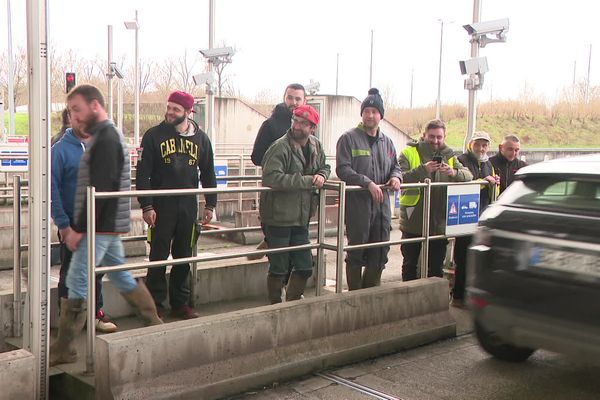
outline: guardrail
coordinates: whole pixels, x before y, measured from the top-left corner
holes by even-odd
[[[317,249],[317,267],[315,271],[315,291],[317,296],[323,295],[324,251],[336,251],[336,280],[335,293],[341,293],[343,288],[344,258],[344,251],[397,245],[404,243],[421,242],[420,277],[426,279],[428,272],[428,255],[429,241],[457,236],[429,235],[429,223],[431,191],[432,186],[479,185],[488,183],[477,181],[456,183],[440,182],[433,183],[428,179],[423,183],[402,184],[402,189],[415,188],[423,188],[424,211],[422,237],[394,240],[357,245],[345,245],[344,240],[344,230],[346,193],[352,191],[367,190],[357,186],[347,186],[343,181],[327,181],[319,192],[319,210],[317,222],[317,243],[273,249],[256,250],[241,252],[237,251],[203,257],[199,257],[195,251],[192,257],[168,260],[126,264],[108,267],[95,265],[95,199],[126,197],[177,196],[207,194],[242,193],[254,192],[259,193],[274,190],[267,187],[243,187],[204,189],[127,191],[119,192],[96,192],[94,187],[87,187],[87,212],[88,290],[87,302],[88,321],[93,321],[95,317],[95,284],[96,274],[103,273],[183,264],[188,263],[192,264],[191,273],[193,282],[195,282],[199,263],[257,255],[271,254],[306,249]],[[20,245],[20,201],[15,201],[14,206],[15,224],[15,245],[14,300],[15,310],[14,321],[20,321],[20,306],[21,252],[29,247]],[[326,194],[328,190],[336,191],[339,197],[337,235],[335,245],[325,243],[325,216]],[[93,373],[95,358],[95,329],[87,329],[86,362],[86,373]],[[259,226],[230,228],[204,232],[204,234],[218,234],[259,230]],[[13,185],[20,190],[14,191],[15,198],[20,198],[21,177],[15,176]],[[255,180],[255,176],[249,177],[235,176],[219,178],[225,180]],[[124,241],[145,240],[145,236],[124,238]],[[15,323],[13,329],[16,336],[20,336],[20,324]],[[193,291],[195,285],[190,285]],[[382,185],[382,189],[389,189]],[[199,269],[212,269],[208,267]]]

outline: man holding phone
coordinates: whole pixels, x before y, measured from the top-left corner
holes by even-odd
[[[446,128],[443,121],[436,119],[428,122],[424,134],[418,142],[410,143],[402,152],[399,158],[400,167],[403,172],[404,183],[414,183],[423,182],[427,177],[433,182],[464,182],[472,180],[473,176],[469,170],[463,166],[455,156],[453,150],[445,144]],[[403,239],[418,237],[422,237],[423,211],[423,192],[421,188],[402,189],[400,201],[401,208],[400,225]],[[430,235],[444,234],[446,223],[446,204],[447,192],[446,187],[433,187],[431,191],[430,212]],[[403,281],[407,281],[417,279],[417,268],[421,247],[421,242],[400,244],[403,256],[402,275]],[[431,241],[429,245],[428,264],[428,276],[443,276],[442,267],[446,251],[447,239]]]

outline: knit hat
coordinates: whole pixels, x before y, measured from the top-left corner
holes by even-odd
[[[384,116],[384,107],[382,97],[381,97],[377,88],[371,88],[368,92],[368,96],[364,100],[361,105],[361,117],[363,112],[366,107],[372,107],[376,108],[379,112],[382,119]]]
[[[193,110],[194,100],[193,96],[185,92],[181,91],[175,91],[170,94],[168,98],[168,102],[172,102],[180,105],[186,110]]]
[[[308,105],[302,105],[295,108],[293,113],[294,115],[305,119],[315,125],[318,125],[319,121],[319,117],[318,113],[312,106]]]

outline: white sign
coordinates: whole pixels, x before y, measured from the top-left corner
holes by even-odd
[[[459,234],[471,234],[475,232],[478,224],[480,208],[480,185],[462,185],[448,186],[447,193],[446,235],[451,236]]]
[[[2,156],[0,160],[0,172],[28,172],[28,146],[3,146],[0,150],[0,155]]]

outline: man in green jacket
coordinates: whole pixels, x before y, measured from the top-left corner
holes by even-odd
[[[326,164],[326,158],[321,144],[313,134],[319,122],[319,115],[313,107],[304,104],[294,109],[291,127],[284,136],[273,143],[264,156],[262,164],[262,185],[271,187],[274,191],[261,193],[260,215],[267,241],[270,249],[309,244],[308,229],[309,220],[316,212],[318,197],[315,189],[320,189],[330,174],[330,166]],[[269,254],[269,272],[267,278],[268,299],[273,304],[281,302],[282,290],[291,263],[292,269],[286,289],[286,301],[301,299],[308,279],[312,273],[312,258],[310,249],[299,251]]]
[[[427,177],[433,182],[464,182],[472,180],[473,176],[469,170],[462,165],[454,155],[453,150],[445,144],[446,130],[444,122],[440,120],[432,120],[427,123],[424,134],[418,142],[410,143],[402,152],[399,158],[400,167],[403,172],[404,183],[413,183],[424,182]],[[400,226],[403,239],[418,237],[422,236],[423,212],[423,188],[402,189],[400,203],[401,207]],[[433,187],[431,191],[430,212],[430,235],[445,234],[447,193],[446,187]],[[421,247],[421,242],[400,244],[403,257],[402,274],[403,281],[407,281],[417,279],[417,268]],[[428,276],[443,276],[442,267],[446,252],[447,240],[440,240],[430,241],[428,257]]]

